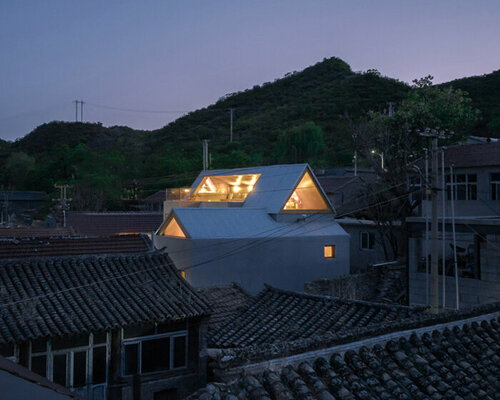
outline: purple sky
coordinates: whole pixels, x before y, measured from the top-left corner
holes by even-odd
[[[496,0],[364,0],[325,1],[217,0],[142,1],[2,0],[0,4],[0,138],[11,140],[26,134],[39,124],[53,120],[74,120],[74,100],[78,98],[90,103],[123,108],[149,110],[192,110],[211,104],[224,94],[244,89],[281,77],[289,71],[300,70],[327,57],[336,56],[345,60],[355,71],[375,68],[385,75],[409,82],[414,78],[432,74],[438,83],[465,76],[484,74],[500,68],[500,1]],[[168,113],[160,114],[125,112],[100,108],[87,104],[84,110],[85,121],[99,121],[106,125],[125,125],[141,129],[158,129],[182,114]]]

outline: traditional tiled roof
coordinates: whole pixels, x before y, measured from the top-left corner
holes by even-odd
[[[238,283],[233,283],[228,285],[204,288],[197,289],[207,300],[212,310],[209,320],[209,328],[211,332],[216,332],[219,330],[220,326],[224,324],[237,313],[241,311],[250,304],[252,298]]]
[[[253,301],[248,308],[231,319],[216,333],[209,339],[210,347],[224,348],[233,347],[241,347],[282,342],[288,342],[303,338],[307,338],[329,333],[342,334],[349,331],[389,322],[410,319],[421,314],[423,308],[414,308],[327,297],[281,290],[267,286]]]
[[[151,247],[149,239],[143,235],[124,235],[96,238],[44,238],[4,240],[6,239],[0,239],[0,259],[5,258],[39,257],[48,256],[71,255],[124,253],[134,253],[147,252]]]
[[[151,321],[176,320],[202,316],[208,313],[209,308],[206,302],[180,275],[168,256],[157,253],[150,254],[39,258],[6,260],[0,261],[0,343],[15,342],[43,337],[73,334],[110,329],[114,327],[131,325]]]
[[[104,212],[100,213],[96,212],[69,212],[67,216],[67,224],[73,228],[76,233],[87,236],[103,236],[127,233],[147,233],[155,231],[161,224],[163,220],[163,216],[162,212]]]
[[[13,201],[43,201],[47,199],[47,193],[42,191],[0,191],[0,199],[4,200]]]
[[[469,399],[499,399],[500,387],[500,322],[498,318],[474,322],[421,334],[412,334],[369,347],[363,346],[349,350],[342,354],[336,353],[326,358],[317,358],[311,362],[306,361],[296,364],[288,364],[274,369],[263,367],[261,371],[254,374],[245,373],[230,384],[212,384],[194,394],[189,398],[206,400],[253,399],[266,400],[270,399],[289,400],[295,399],[346,400],[364,399],[377,400],[399,399],[403,400],[444,399],[462,400]]]
[[[55,237],[69,237],[74,235],[73,229],[69,228],[55,228],[33,227],[0,227],[0,238],[42,238]]]

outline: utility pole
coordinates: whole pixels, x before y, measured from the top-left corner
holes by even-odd
[[[67,198],[67,188],[71,186],[66,184],[62,185],[53,185],[60,190],[60,197],[58,200],[54,199],[54,201],[59,201],[59,205],[62,212],[63,218],[63,227],[66,227],[66,213],[69,209],[69,203],[70,203],[72,199],[71,198]]]
[[[75,105],[75,122],[78,122],[78,105],[79,101],[77,100],[73,101],[73,102]]]
[[[209,159],[208,146],[209,140],[207,139],[203,139],[203,170],[208,170],[209,168]]]
[[[81,99],[80,104],[81,108],[80,117],[81,122],[83,122],[83,107],[84,103]]]
[[[433,129],[431,130],[427,128],[424,132],[419,132],[420,136],[431,137],[432,139],[431,164],[432,173],[431,182],[431,279],[431,284],[432,288],[431,293],[431,312],[437,314],[439,311],[439,276],[438,274],[439,262],[438,258],[439,254],[438,231],[438,187],[439,183],[438,174],[438,138],[445,138],[444,133]]]
[[[234,108],[230,108],[230,142],[234,141],[233,140],[233,118]]]

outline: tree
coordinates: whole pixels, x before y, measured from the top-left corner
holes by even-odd
[[[14,189],[26,189],[25,184],[27,181],[29,175],[35,168],[35,159],[23,152],[15,152],[10,155],[7,160],[5,166],[4,176],[8,187]]]
[[[324,155],[326,148],[324,141],[322,128],[312,122],[307,122],[301,125],[283,131],[279,134],[275,150],[278,162],[293,163],[300,163],[307,162],[316,164],[320,163]]]
[[[395,230],[395,222],[400,221],[402,233],[405,233],[405,221],[413,212],[418,203],[418,196],[409,196],[415,188],[408,188],[413,164],[422,156],[428,139],[418,135],[420,131],[428,128],[445,130],[451,134],[450,143],[458,140],[468,127],[472,126],[480,113],[472,107],[466,93],[452,88],[440,88],[432,85],[432,77],[428,76],[415,81],[411,90],[392,115],[370,112],[363,121],[355,125],[352,123],[354,145],[358,155],[365,159],[375,171],[378,178],[376,182],[366,186],[366,202],[369,206],[357,214],[376,221],[381,238],[387,240],[391,247],[391,253],[386,248],[386,257],[395,258],[405,254],[406,249],[400,247]]]

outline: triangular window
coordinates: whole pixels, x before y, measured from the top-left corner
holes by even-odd
[[[301,212],[308,211],[327,212],[331,210],[328,204],[320,190],[308,170],[306,171],[293,192],[283,207],[283,211],[290,212],[298,211]]]
[[[175,217],[172,217],[165,227],[161,232],[161,235],[181,238],[185,238],[187,237],[183,230],[177,221]]]

